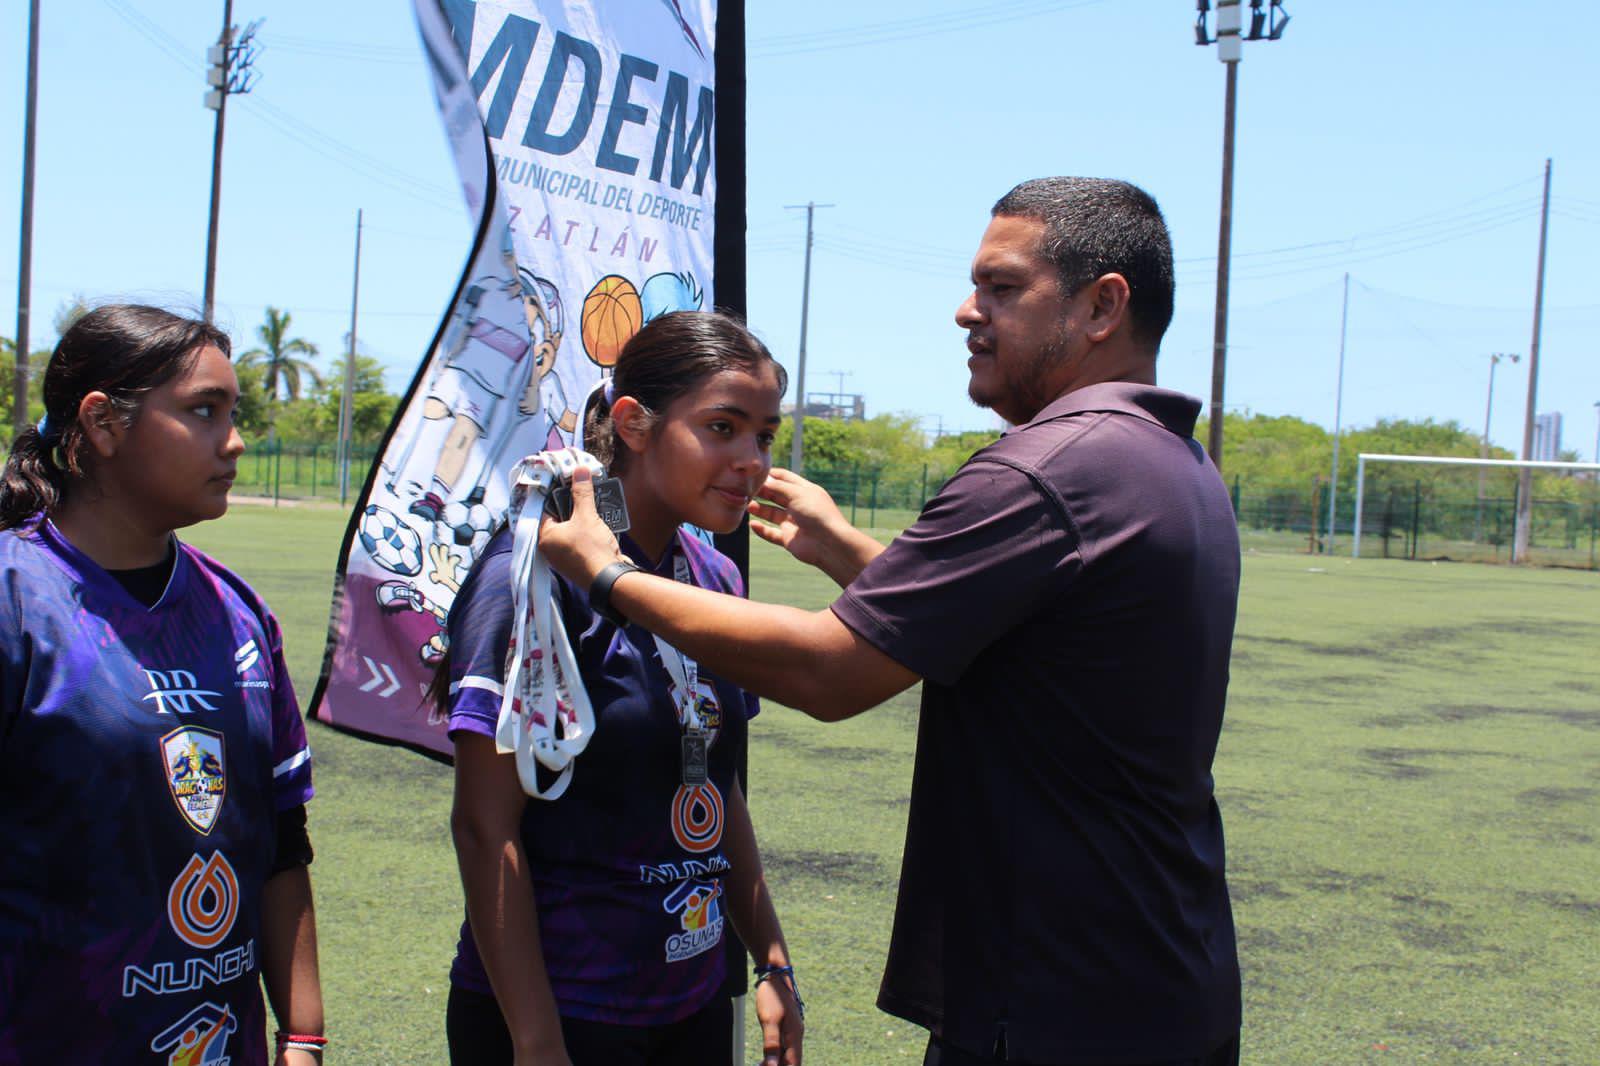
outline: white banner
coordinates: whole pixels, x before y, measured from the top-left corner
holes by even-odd
[[[642,322],[668,311],[711,308],[715,182],[713,163],[715,0],[415,0],[417,20],[476,234],[475,246],[449,312],[403,404],[353,519],[342,555],[327,656],[312,714],[336,727],[444,754],[449,744],[420,697],[444,649],[443,622],[457,590],[508,503],[507,471],[524,454],[570,443],[583,400]]]

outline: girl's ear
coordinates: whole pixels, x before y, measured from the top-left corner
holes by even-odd
[[[631,452],[642,453],[647,445],[651,427],[651,420],[642,405],[632,397],[624,395],[616,397],[610,413],[615,435]]]
[[[104,392],[96,390],[87,393],[81,401],[77,413],[77,420],[88,443],[98,457],[107,461],[114,457],[126,434],[126,427],[114,415],[111,400]]]

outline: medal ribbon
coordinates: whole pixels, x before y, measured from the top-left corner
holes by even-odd
[[[653,634],[659,657],[678,695],[680,724],[691,731],[704,732],[704,723],[699,711],[698,670],[696,662],[660,637]],[[680,532],[674,538],[674,578],[677,582],[692,586],[694,582]]]
[[[571,782],[575,760],[592,738],[596,725],[592,704],[583,685],[573,647],[563,625],[554,617],[555,586],[548,564],[538,552],[538,534],[547,496],[580,466],[588,468],[596,478],[604,476],[604,468],[595,457],[573,448],[527,456],[511,472],[510,520],[513,527],[512,569],[513,625],[502,700],[494,736],[498,752],[514,753],[520,782],[528,796],[548,800],[559,799]],[[560,775],[547,791],[538,788],[537,771],[539,764]]]

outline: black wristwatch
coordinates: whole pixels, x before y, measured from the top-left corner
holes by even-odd
[[[619,560],[604,567],[595,577],[589,589],[588,595],[591,608],[595,613],[620,628],[627,625],[627,619],[610,604],[610,597],[613,586],[620,577],[628,573],[640,571],[641,568],[625,560]]]

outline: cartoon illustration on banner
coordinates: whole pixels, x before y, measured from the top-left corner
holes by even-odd
[[[660,314],[711,307],[715,4],[709,0],[639,5],[610,0],[569,3],[526,0],[415,0],[418,25],[477,239],[453,300],[398,415],[352,522],[315,716],[328,723],[438,752],[449,746],[419,698],[445,651],[444,623],[456,593],[508,505],[508,471],[524,454],[571,444],[585,399],[639,327]]]

